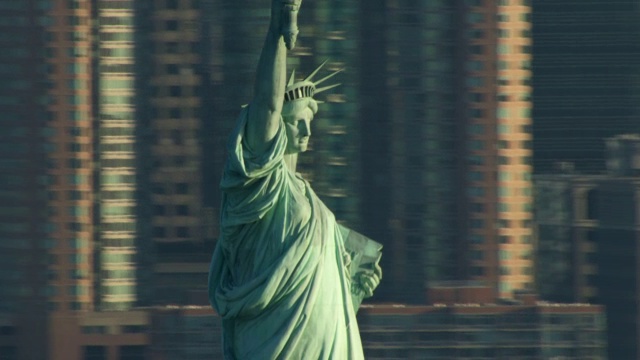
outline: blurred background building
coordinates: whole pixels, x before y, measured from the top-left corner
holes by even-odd
[[[613,2],[600,0],[587,2],[577,0],[541,0],[531,2],[533,6],[533,69],[535,74],[533,78],[534,122],[533,132],[535,173],[554,173],[554,163],[559,161],[572,162],[577,170],[589,173],[605,172],[604,139],[618,134],[639,132],[640,100],[640,82],[638,78],[638,57],[640,53],[640,4],[632,0],[622,0]]]
[[[640,135],[620,135],[606,140],[606,155],[607,173],[599,175],[584,175],[569,169],[565,173],[537,175],[535,179],[536,201],[536,225],[538,242],[538,287],[541,298],[561,302],[585,302],[605,305],[608,329],[609,359],[631,359],[639,357],[640,331],[640,309],[637,304],[640,299],[638,283],[640,271],[640,241],[638,219],[640,200],[640,179],[637,174],[640,169]]]

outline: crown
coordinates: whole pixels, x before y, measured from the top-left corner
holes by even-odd
[[[335,72],[319,80],[314,82],[313,78],[326,63],[329,60],[326,60],[321,64],[305,79],[299,82],[295,82],[295,71],[294,69],[285,90],[284,99],[285,103],[288,102],[303,98],[313,98],[314,95],[341,85],[340,83],[319,88],[316,86],[329,79],[342,71],[342,69]]]

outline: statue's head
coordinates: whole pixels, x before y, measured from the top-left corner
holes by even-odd
[[[313,82],[313,76],[325,65],[325,61],[305,79],[299,82],[294,82],[295,70],[291,76],[289,82],[285,90],[285,97],[282,112],[288,142],[286,152],[287,154],[303,152],[307,150],[309,138],[311,134],[310,124],[318,110],[318,102],[312,96],[340,85],[336,84],[317,89],[317,85],[332,77],[341,71],[337,71],[318,81]]]

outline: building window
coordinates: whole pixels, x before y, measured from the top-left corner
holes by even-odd
[[[473,197],[480,197],[484,196],[485,192],[484,193],[484,188],[480,187],[469,187],[468,190],[468,194]]]
[[[165,238],[166,236],[166,229],[163,227],[154,227],[153,229],[153,233],[154,237],[159,238]]]
[[[475,135],[479,135],[484,134],[485,129],[484,125],[480,124],[471,124],[469,127],[469,133]]]
[[[498,54],[502,54],[502,55],[506,54],[510,54],[511,50],[510,45],[506,44],[499,44],[497,48],[497,50]]]
[[[177,227],[176,232],[177,237],[180,238],[185,238],[189,236],[189,230],[187,227],[181,226],[182,227]]]
[[[473,76],[467,78],[467,85],[471,87],[478,87],[483,86],[485,82],[483,77],[477,77]]]
[[[165,22],[165,26],[166,30],[171,31],[177,31],[178,29],[178,21],[176,20],[170,20]]]
[[[480,45],[475,45],[471,46],[471,53],[476,55],[480,55],[484,53],[484,46]]]
[[[176,207],[176,211],[177,215],[181,216],[185,216],[189,215],[189,210],[187,205],[179,205]]]
[[[476,155],[471,155],[473,156],[469,156],[469,163],[472,165],[480,166],[484,164],[484,157]]]
[[[482,219],[471,219],[471,228],[475,229],[479,229],[484,228],[484,220]]]
[[[476,109],[474,108],[469,110],[470,114],[471,117],[476,119],[485,117],[484,116],[484,111],[481,109]]]
[[[484,179],[484,173],[476,171],[473,171],[469,173],[469,177],[471,181],[483,181]]]

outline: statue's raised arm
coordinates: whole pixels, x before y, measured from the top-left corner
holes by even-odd
[[[278,128],[283,106],[286,78],[286,50],[294,46],[298,31],[296,18],[298,10],[301,4],[301,0],[272,0],[271,9],[271,19],[268,31],[260,57],[256,73],[256,79],[254,89],[254,96],[248,110],[247,139],[249,147],[257,153],[262,152],[274,137]]]

